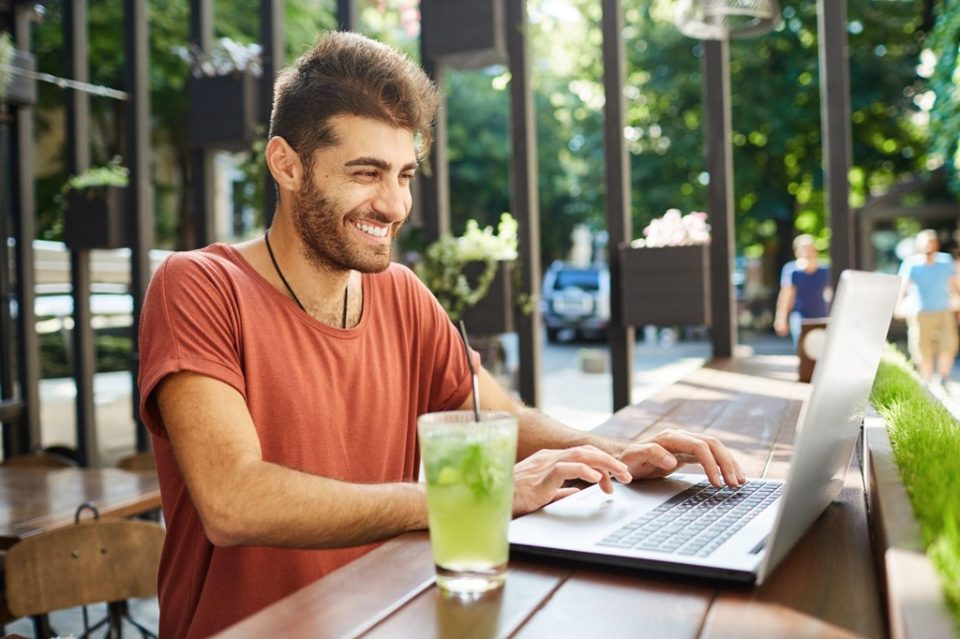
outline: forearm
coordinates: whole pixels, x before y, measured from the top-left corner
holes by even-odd
[[[560,449],[583,445],[592,445],[617,458],[629,442],[578,430],[565,425],[537,410],[524,407],[518,411],[519,432],[517,458],[523,459],[541,449]]]
[[[345,547],[372,542],[412,530],[423,529],[427,526],[425,499],[422,486],[414,483],[354,484],[308,474],[264,462],[249,463],[236,474],[231,482],[236,488],[217,491],[220,498],[207,501],[201,513],[206,531],[212,542],[218,545],[264,545],[309,548]]]
[[[792,309],[794,300],[792,289],[782,288],[778,296],[776,305],[775,320],[777,322],[786,322],[789,314]]]

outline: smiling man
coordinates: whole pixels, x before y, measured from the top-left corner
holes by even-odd
[[[432,295],[406,267],[391,263],[391,242],[411,211],[410,183],[429,144],[437,91],[418,67],[392,49],[353,33],[328,34],[277,79],[266,162],[280,194],[273,225],[259,238],[236,246],[220,244],[170,256],[151,281],[141,322],[141,414],[152,435],[168,531],[159,576],[160,632],[165,637],[207,637],[369,551],[376,542],[405,531],[426,528],[425,492],[417,482],[416,418],[426,412],[465,408],[469,402],[471,375],[459,336]],[[669,430],[650,441],[629,443],[596,437],[564,426],[520,404],[480,370],[482,407],[518,413],[520,426],[513,511],[526,513],[576,491],[566,480],[598,482],[609,492],[611,477],[623,482],[668,474],[685,462],[699,462],[714,483],[740,484],[744,476],[729,451],[714,438]]]

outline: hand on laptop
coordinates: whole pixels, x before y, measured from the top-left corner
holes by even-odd
[[[725,484],[732,487],[739,486],[746,482],[746,478],[742,470],[731,453],[720,440],[712,436],[672,429],[663,431],[650,440],[633,442],[619,455],[619,459],[625,463],[633,477],[639,479],[659,478],[669,475],[685,463],[699,464],[712,484],[718,486]]]
[[[580,488],[564,485],[566,481],[577,480],[600,484],[601,489],[608,493],[613,491],[611,477],[625,484],[633,480],[626,464],[590,444],[566,449],[543,449],[516,463],[514,471],[514,488],[513,511],[515,516],[531,512],[553,501],[577,492]]]

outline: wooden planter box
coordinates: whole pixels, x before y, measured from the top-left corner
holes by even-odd
[[[19,73],[13,72],[11,76],[10,84],[8,86],[5,101],[14,106],[31,106],[36,103],[37,95],[36,80]],[[29,53],[15,49],[10,65],[16,69],[28,72],[34,72],[36,67],[35,57]]]
[[[507,57],[505,41],[505,0],[421,0],[421,40],[424,59],[439,62],[450,67],[460,69],[473,69],[506,62]]]
[[[124,214],[126,189],[122,187],[106,186],[100,187],[69,191],[66,197],[66,208],[64,214],[64,242],[70,250],[83,249],[111,249],[129,246],[126,218]]]
[[[640,326],[711,325],[709,251],[709,245],[686,246],[633,248],[628,246],[622,246],[619,251],[621,274],[620,292],[621,298],[622,320],[625,325]]]
[[[462,319],[470,335],[494,335],[513,331],[512,262],[500,261],[497,265],[497,272],[486,295],[473,307],[464,311]],[[470,262],[464,266],[464,274],[473,287],[487,265],[482,262]]]
[[[888,623],[892,637],[924,639],[930,637],[954,637],[954,625],[943,594],[939,575],[925,553],[919,525],[914,517],[911,503],[900,478],[899,471],[894,459],[883,418],[871,411],[864,419],[864,437],[863,468],[873,549],[878,572],[884,580],[883,584],[886,595]]]
[[[257,121],[257,86],[259,81],[248,70],[224,76],[190,78],[188,82],[189,107],[188,118],[188,140],[193,147],[240,151],[248,149],[252,142]]]

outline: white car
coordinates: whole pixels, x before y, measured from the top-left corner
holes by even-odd
[[[558,341],[563,330],[577,337],[592,337],[605,338],[610,318],[610,274],[606,264],[581,267],[557,261],[546,270],[541,293],[541,312],[548,339],[551,343]]]

